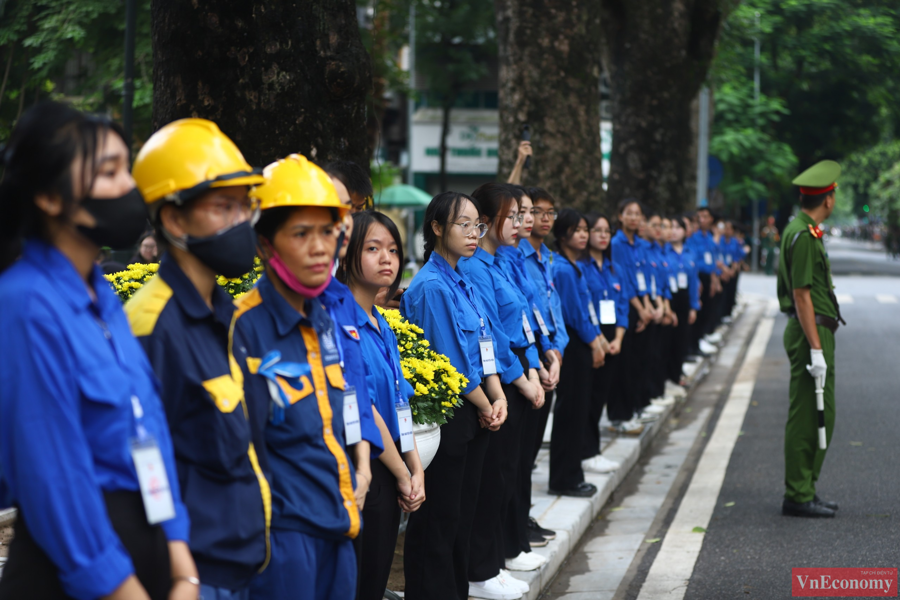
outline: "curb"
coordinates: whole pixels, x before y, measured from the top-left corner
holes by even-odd
[[[644,425],[645,429],[639,436],[629,437],[610,434],[602,436],[603,444],[602,450],[603,456],[621,463],[621,467],[615,473],[605,474],[585,473],[585,480],[597,486],[599,492],[590,498],[576,498],[557,496],[548,494],[549,450],[544,447],[540,452],[533,476],[532,507],[530,513],[541,525],[557,532],[557,537],[544,548],[533,548],[534,552],[546,558],[547,562],[538,570],[527,572],[512,572],[513,576],[528,583],[531,589],[522,596],[522,600],[537,600],[548,588],[592,522],[619,486],[624,481],[676,409],[680,409],[689,399],[691,393],[709,371],[721,352],[721,348],[715,354],[703,358],[688,381],[686,397],[676,399],[676,404],[667,407],[658,420]],[[722,332],[723,342],[722,347],[735,322],[743,315],[747,303],[745,299],[739,303],[740,309],[730,325],[723,325],[718,331]]]

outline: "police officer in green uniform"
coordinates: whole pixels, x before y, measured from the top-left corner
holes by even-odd
[[[831,440],[835,420],[834,373],[835,332],[842,321],[833,288],[830,265],[819,225],[832,214],[835,204],[835,191],[841,168],[837,162],[825,160],[804,171],[792,183],[800,187],[801,212],[784,229],[781,242],[781,258],[778,274],[777,293],[781,310],[789,317],[783,340],[790,363],[790,406],[785,432],[785,492],[782,515],[809,517],[834,517],[838,504],[821,500],[816,493],[816,485],[825,456],[825,450],[819,447],[818,429],[824,419],[826,439]],[[816,379],[824,380],[824,416],[816,409]]]

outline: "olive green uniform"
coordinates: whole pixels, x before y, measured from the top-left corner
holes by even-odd
[[[816,405],[815,381],[805,368],[810,362],[810,346],[798,318],[789,318],[782,340],[790,362],[789,412],[785,430],[785,499],[802,504],[814,499],[818,477],[827,451],[818,448],[818,417]],[[821,238],[816,238],[809,230],[809,226],[816,227],[814,220],[801,211],[798,216],[785,227],[781,242],[781,260],[779,266],[777,285],[777,293],[781,310],[791,314],[794,310],[793,289],[809,287],[815,313],[837,319],[839,315],[837,303],[833,293],[830,263]],[[824,391],[824,411],[826,438],[830,443],[835,421],[835,372],[834,365],[835,337],[831,330],[821,325],[816,325],[827,367]]]

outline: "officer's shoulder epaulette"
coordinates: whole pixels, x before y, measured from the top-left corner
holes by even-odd
[[[129,320],[133,335],[139,337],[151,335],[155,328],[161,313],[173,295],[173,291],[161,276],[157,275],[147,283],[125,304],[124,309]]]

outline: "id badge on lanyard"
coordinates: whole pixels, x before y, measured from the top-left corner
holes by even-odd
[[[673,294],[677,293],[678,291],[678,284],[675,276],[673,275],[669,275],[669,279],[670,289]]]
[[[413,422],[411,408],[407,402],[403,401],[398,401],[395,406],[397,414],[400,437],[401,453],[409,452],[415,449],[413,430]]]
[[[704,253],[704,258],[705,264],[709,265],[713,265],[712,254],[708,251]]]
[[[646,280],[644,274],[640,269],[636,273],[637,283],[639,292],[646,292],[647,288],[646,284]]]
[[[616,325],[615,301],[611,300],[600,300],[599,304],[600,314],[600,321],[601,325]]]
[[[131,453],[135,466],[148,524],[153,525],[175,518],[174,504],[166,470],[159,447],[154,439],[146,430],[143,425],[143,411],[140,401],[137,396],[132,395],[131,400],[137,428],[137,437],[131,441]]]
[[[526,313],[523,309],[522,313],[522,317],[523,329],[527,340],[529,344],[535,344],[535,337]]]
[[[343,393],[343,411],[345,438],[346,445],[350,446],[358,443],[362,440],[359,407],[355,387],[347,385]]]
[[[679,289],[688,289],[688,278],[687,273],[682,271],[678,273],[677,277],[677,281]]]
[[[588,305],[589,314],[591,322],[594,326],[599,325],[599,321],[595,310],[591,301]]]
[[[494,351],[492,340],[492,336],[486,335],[479,336],[479,342],[481,358],[483,370],[483,375],[486,377],[497,373]]]
[[[655,299],[657,295],[657,290],[656,279],[654,274],[651,274],[651,295],[653,299]]]
[[[537,306],[533,306],[533,311],[537,322],[541,331],[544,336],[549,337],[550,333],[541,313]],[[551,308],[551,315],[552,313],[552,306]]]

